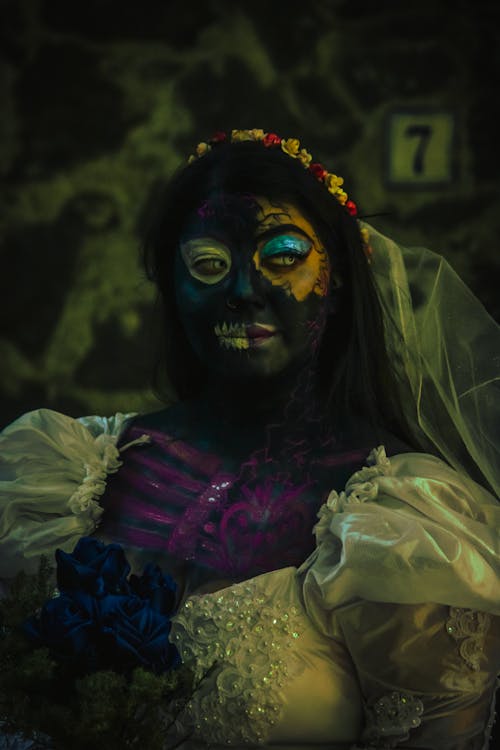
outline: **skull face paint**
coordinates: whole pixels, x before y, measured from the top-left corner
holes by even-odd
[[[181,246],[181,253],[185,264],[193,278],[197,279],[202,282],[209,285],[218,283],[230,271],[231,265],[231,253],[229,249],[214,239],[206,238],[200,238],[188,241]]]
[[[179,317],[189,342],[203,365],[212,373],[224,378],[240,379],[272,377],[304,364],[310,357],[320,338],[323,328],[329,287],[330,265],[328,254],[314,228],[298,209],[288,204],[273,205],[266,199],[256,198],[252,204],[247,196],[224,196],[225,211],[219,210],[222,203],[215,201],[213,211],[209,201],[204,201],[204,211],[195,213],[184,232],[175,258],[176,296]]]
[[[282,287],[298,301],[302,302],[312,293],[322,297],[327,295],[329,286],[330,266],[327,253],[313,227],[295,207],[288,204],[275,206],[265,199],[259,199],[259,234],[266,238],[259,243],[253,257],[256,268],[274,285]]]

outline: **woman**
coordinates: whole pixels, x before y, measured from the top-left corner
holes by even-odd
[[[317,164],[297,141],[254,130],[215,135],[171,181],[145,245],[146,268],[159,289],[166,328],[165,363],[180,402],[153,415],[73,420],[45,411],[24,416],[4,432],[5,478],[12,481],[1,522],[5,576],[58,546],[70,550],[78,537],[89,532],[126,545],[137,566],[154,557],[181,582],[183,602],[172,632],[184,660],[202,674],[216,661],[217,669],[203,684],[182,718],[199,741],[239,744],[284,743],[383,743],[397,747],[482,748],[486,744],[495,673],[499,665],[498,606],[498,505],[485,487],[494,488],[498,475],[485,428],[481,443],[471,439],[485,385],[467,389],[461,368],[460,407],[443,390],[438,365],[450,332],[439,331],[428,350],[419,329],[437,278],[428,254],[423,264],[357,223],[355,205],[342,190],[342,180]],[[489,320],[477,304],[473,311],[483,333]],[[449,270],[445,291],[464,292]],[[405,268],[418,270],[405,297]],[[463,407],[473,393],[475,413]]]

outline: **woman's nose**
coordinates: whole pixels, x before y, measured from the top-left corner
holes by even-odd
[[[242,303],[247,303],[262,306],[265,304],[260,275],[255,268],[252,262],[237,269],[229,291],[230,296],[235,302]]]

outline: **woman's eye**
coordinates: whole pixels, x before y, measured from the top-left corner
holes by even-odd
[[[226,261],[221,258],[202,258],[194,262],[193,267],[197,272],[206,275],[217,275],[226,270],[228,266]]]
[[[312,241],[295,235],[284,234],[278,235],[267,241],[261,248],[261,262],[266,265],[271,269],[280,270],[291,268],[300,264],[307,258],[312,248]]]
[[[287,254],[270,256],[265,259],[266,264],[274,266],[285,267],[289,267],[294,265],[301,260],[304,259],[294,254]]]

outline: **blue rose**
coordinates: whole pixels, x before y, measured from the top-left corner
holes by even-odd
[[[160,673],[177,666],[180,662],[178,651],[169,641],[171,625],[170,616],[174,612],[176,585],[170,576],[163,574],[157,565],[148,564],[140,577],[132,575],[129,583],[130,566],[121,547],[115,544],[106,545],[93,538],[85,537],[79,540],[72,554],[57,550],[56,555],[59,596],[46,602],[38,616],[26,621],[24,631],[37,645],[48,647],[54,658],[79,672],[106,669],[126,672],[140,665]]]
[[[43,646],[49,648],[52,656],[61,662],[80,664],[84,663],[93,664],[96,660],[96,647],[95,600],[88,595],[82,595],[78,600],[63,594],[55,598],[48,600],[41,610],[39,616],[28,619],[23,626],[25,634],[38,646]]]
[[[144,569],[142,576],[131,575],[129,581],[131,590],[139,597],[147,600],[152,608],[163,615],[170,615],[175,611],[177,585],[171,576],[167,574],[163,574],[159,566],[149,562]]]
[[[177,666],[180,662],[179,654],[175,646],[170,643],[169,636],[171,625],[169,617],[159,612],[151,606],[149,602],[134,595],[124,596],[108,595],[98,601],[100,629],[104,651],[106,655],[107,668],[111,668],[119,671],[131,669],[137,666],[143,666],[156,672],[160,673]]]
[[[81,537],[71,555],[59,549],[56,551],[57,573],[57,582],[60,592],[66,592],[74,590],[81,590],[98,597],[111,593],[129,593],[127,578],[130,572],[130,566],[120,545],[114,544],[106,545],[102,542],[92,537]]]

